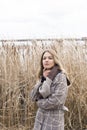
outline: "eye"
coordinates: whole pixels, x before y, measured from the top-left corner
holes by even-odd
[[[53,59],[53,57],[48,57],[49,59]]]
[[[47,57],[43,57],[43,60],[47,59],[45,58]]]

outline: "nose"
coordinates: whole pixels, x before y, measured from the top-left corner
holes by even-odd
[[[45,61],[47,62],[49,59],[47,57]]]

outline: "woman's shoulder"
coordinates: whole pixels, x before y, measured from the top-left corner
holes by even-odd
[[[54,80],[54,82],[58,81],[62,79],[66,79],[66,74],[62,71],[60,71],[56,76]]]
[[[66,75],[63,71],[59,71],[57,75],[56,76],[57,78],[62,76],[66,77]]]
[[[64,80],[66,80],[68,87],[70,85],[70,81],[67,76],[65,72],[62,71],[58,73],[55,78],[55,81]]]

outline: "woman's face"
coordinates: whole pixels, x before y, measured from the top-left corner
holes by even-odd
[[[53,67],[55,63],[54,60],[53,56],[48,52],[45,52],[42,59],[42,63],[44,68],[46,69],[47,68],[48,69]]]

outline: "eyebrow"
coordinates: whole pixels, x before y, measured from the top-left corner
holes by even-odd
[[[48,58],[53,58],[53,56],[43,56],[43,58],[50,57]]]

